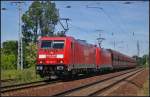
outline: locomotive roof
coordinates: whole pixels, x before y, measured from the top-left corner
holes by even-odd
[[[87,43],[86,40],[76,39],[74,37],[68,36],[61,37],[55,36],[52,37],[46,36],[39,38],[39,40],[59,40],[57,39],[62,40],[63,40],[67,38],[75,39],[77,41],[81,44],[90,46],[94,46],[94,45]]]
[[[61,37],[57,36],[51,36],[53,37],[48,36],[44,36],[44,37],[39,38],[39,40],[44,40],[55,39],[53,40],[58,39],[63,40],[67,38],[72,38],[74,37],[66,36]]]

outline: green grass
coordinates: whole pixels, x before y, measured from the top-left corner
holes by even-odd
[[[21,70],[2,70],[1,73],[1,79],[16,79],[16,83],[24,83],[38,80],[42,80],[42,77],[41,79],[39,75],[36,75],[36,71],[34,67],[30,67],[32,68]]]

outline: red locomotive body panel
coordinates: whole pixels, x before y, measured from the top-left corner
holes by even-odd
[[[112,68],[111,52],[110,54],[110,52],[104,49],[100,48],[97,47],[96,50],[96,61],[97,67],[98,69],[103,68]]]
[[[38,56],[37,60],[37,64],[49,65],[49,64],[53,65],[63,63],[64,65],[67,61],[66,57],[67,58],[68,57],[64,54],[66,53],[66,49],[65,47],[67,43],[66,38],[58,37],[59,38],[54,37],[56,38],[50,37],[52,38],[46,37],[42,37],[39,42]],[[52,41],[56,43],[57,44],[62,42],[64,46],[64,47],[61,48],[57,47],[59,48],[55,47],[55,48],[48,47],[48,41],[51,46],[51,43],[49,42],[53,42]],[[42,45],[42,41],[43,43],[43,48],[41,47]],[[44,45],[44,41],[46,41],[45,43]],[[45,44],[45,48],[44,46]]]
[[[73,42],[74,46],[73,44],[74,53],[74,57],[72,57],[74,61],[75,62],[70,63],[76,68],[95,68],[96,67],[95,63],[96,65],[95,58],[96,60],[95,55],[95,50],[96,48],[92,45],[86,43],[78,40],[74,40]]]
[[[57,67],[64,66],[60,68],[62,68],[68,71],[69,71],[73,69],[90,68],[96,68],[96,64],[95,59],[96,61],[95,50],[97,48],[92,45],[86,43],[82,41],[77,40],[72,37],[44,37],[40,38],[39,44],[37,60],[37,66],[39,66],[38,70],[41,66],[47,70],[52,70],[49,68],[53,68],[53,70],[57,70]]]

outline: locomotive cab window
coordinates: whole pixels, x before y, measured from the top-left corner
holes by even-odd
[[[53,41],[53,48],[58,49],[63,49],[64,47],[64,41],[62,40],[58,40],[56,41],[57,40]]]
[[[45,40],[41,41],[41,48],[43,48],[48,49],[46,48],[51,48],[52,42],[53,41],[48,40]]]

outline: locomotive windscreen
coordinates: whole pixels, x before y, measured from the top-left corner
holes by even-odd
[[[64,47],[64,41],[53,41],[53,48],[58,49],[63,49]]]
[[[41,48],[45,48],[46,49],[51,48],[52,42],[53,41],[47,40],[43,40],[41,43]]]
[[[58,49],[63,49],[64,47],[64,41],[62,40],[53,40],[55,41],[49,40],[43,40],[41,43],[41,48],[47,49],[51,48]]]

